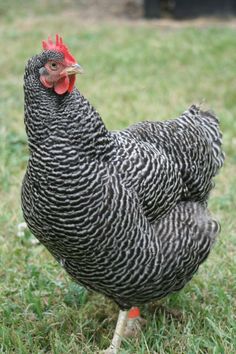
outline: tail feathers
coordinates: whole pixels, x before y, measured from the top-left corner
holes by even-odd
[[[215,171],[214,175],[216,175],[221,167],[223,166],[225,155],[222,149],[222,134],[220,130],[220,125],[219,120],[215,114],[211,111],[202,111],[198,106],[193,105],[189,108],[189,112],[193,115],[195,120],[202,128],[206,137],[212,146],[212,153],[214,158],[215,164]]]

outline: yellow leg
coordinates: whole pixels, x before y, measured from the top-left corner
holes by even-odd
[[[128,314],[128,311],[124,311],[120,310],[116,326],[114,334],[111,345],[110,346],[107,350],[104,351],[104,354],[117,354],[121,344],[122,338],[124,336],[124,332],[126,327]]]

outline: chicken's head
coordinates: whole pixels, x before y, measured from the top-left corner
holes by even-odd
[[[57,94],[61,95],[67,92],[71,92],[74,86],[77,73],[82,73],[82,68],[76,61],[69,51],[66,45],[63,43],[62,38],[56,35],[56,41],[54,44],[50,37],[49,37],[47,41],[43,41],[42,44],[44,51],[47,52],[47,57],[48,59],[44,66],[39,70],[40,76],[40,80],[43,85],[47,88],[52,88]]]

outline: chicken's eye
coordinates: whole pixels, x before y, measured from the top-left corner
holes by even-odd
[[[58,69],[58,63],[54,62],[50,62],[50,65],[49,63],[51,70],[55,70],[54,71]]]

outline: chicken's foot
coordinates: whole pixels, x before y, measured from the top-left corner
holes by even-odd
[[[124,338],[124,334],[127,322],[128,312],[129,311],[126,311],[120,310],[116,326],[112,342],[109,348],[102,353],[107,354],[117,354],[121,344],[122,338],[123,336]]]

